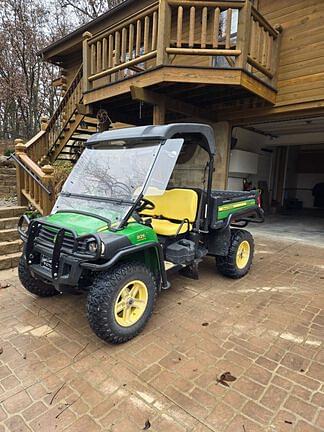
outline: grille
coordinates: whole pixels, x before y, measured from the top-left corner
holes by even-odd
[[[41,226],[40,230],[38,234],[37,239],[38,243],[53,247],[55,242],[55,238],[60,229],[52,227]],[[62,249],[64,249],[69,252],[73,252],[74,242],[74,238],[72,234],[73,233],[65,232],[63,241],[62,245]],[[87,253],[86,245],[86,241],[79,241],[77,251],[83,253]]]

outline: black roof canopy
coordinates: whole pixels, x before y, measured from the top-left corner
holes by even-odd
[[[104,132],[95,134],[87,141],[86,146],[91,147],[93,144],[105,141],[124,140],[155,139],[160,139],[165,140],[173,138],[179,138],[189,136],[197,136],[197,144],[206,150],[209,154],[211,156],[215,155],[216,150],[215,145],[215,138],[213,129],[209,125],[194,123],[174,123],[176,124],[162,125],[153,126],[155,125],[119,129],[106,131]]]

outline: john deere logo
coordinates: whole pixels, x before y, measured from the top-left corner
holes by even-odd
[[[146,239],[146,235],[144,234],[141,234],[137,235],[137,240],[140,241],[141,241]]]

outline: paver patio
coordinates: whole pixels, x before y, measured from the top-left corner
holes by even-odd
[[[151,321],[141,335],[127,344],[116,346],[104,345],[89,329],[85,314],[85,296],[68,296],[45,299],[34,298],[21,287],[15,272],[0,272],[0,281],[11,285],[0,290],[0,347],[4,350],[0,357],[0,432],[53,431],[89,432],[104,431],[132,432],[146,430],[160,432],[207,432],[211,431],[242,432],[307,432],[324,431],[324,249],[291,241],[280,242],[258,236],[255,262],[251,272],[244,280],[235,281],[226,279],[215,272],[213,258],[201,265],[200,281],[195,281],[178,276],[172,278],[172,289],[161,294]],[[217,382],[217,377],[228,371],[238,379],[225,385]]]

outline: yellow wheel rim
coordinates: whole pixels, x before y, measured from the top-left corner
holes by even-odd
[[[236,260],[236,264],[238,268],[240,270],[245,268],[249,261],[250,255],[250,250],[251,250],[249,242],[245,240],[239,246],[237,251]]]
[[[148,290],[144,282],[138,280],[134,280],[126,284],[120,291],[117,297],[115,304],[114,313],[116,321],[120,326],[125,327],[129,327],[135,324],[142,316],[147,306],[148,300]]]

